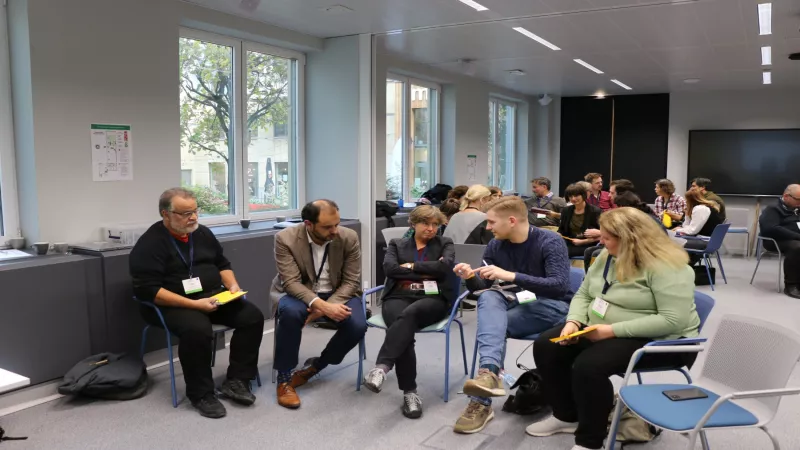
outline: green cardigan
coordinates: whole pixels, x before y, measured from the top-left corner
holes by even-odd
[[[574,320],[587,325],[610,324],[616,337],[623,338],[647,338],[655,340],[677,339],[683,337],[697,337],[700,320],[694,302],[694,271],[687,265],[678,269],[667,268],[655,272],[645,271],[636,278],[625,283],[616,282],[615,257],[611,262],[607,278],[612,284],[605,296],[601,296],[604,284],[603,274],[606,262],[609,257],[606,249],[600,255],[590,268],[579,290],[572,299],[567,320]],[[603,319],[593,313],[591,309],[594,299],[600,295],[609,305]]]

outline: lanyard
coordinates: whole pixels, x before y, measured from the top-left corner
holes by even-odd
[[[325,245],[322,260],[318,270],[317,270],[315,278],[315,282],[318,282],[322,272],[328,256],[329,248],[330,244],[329,243]],[[311,252],[312,264],[314,264],[314,252],[312,244],[309,244]]]
[[[189,270],[189,278],[193,278],[193,256],[194,254],[193,249],[193,245],[192,234],[189,234],[189,262],[187,262],[185,258],[173,237],[171,241],[181,259],[186,266]]]
[[[540,200],[541,200],[538,196],[536,199],[537,203],[537,207],[541,208],[545,207],[549,204],[551,203],[552,197],[547,198],[547,201],[543,204],[545,205],[540,205]]]
[[[602,295],[606,295],[607,292],[611,286],[614,282],[609,283],[607,279],[607,276],[609,271],[611,260],[611,256],[609,255],[606,262],[603,275],[604,282],[604,286],[602,290]]]
[[[422,251],[417,250],[415,253],[415,262],[425,261],[427,256],[427,246],[422,249]]]

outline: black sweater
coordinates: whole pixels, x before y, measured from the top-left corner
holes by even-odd
[[[211,231],[202,225],[189,236],[194,249],[194,256],[192,264],[192,276],[200,278],[203,291],[186,296],[182,281],[191,277],[186,263],[190,263],[189,253],[190,245],[179,240],[172,236],[162,222],[157,222],[148,229],[137,242],[129,256],[130,272],[133,279],[134,294],[139,300],[152,302],[161,288],[192,299],[205,298],[223,291],[220,270],[231,270],[231,264],[225,257],[221,246]],[[179,248],[186,262],[178,255]]]
[[[800,211],[787,208],[781,199],[777,205],[766,207],[763,211],[759,220],[760,230],[760,234],[765,237],[771,238],[777,241],[800,240],[800,228],[797,227],[800,220]]]

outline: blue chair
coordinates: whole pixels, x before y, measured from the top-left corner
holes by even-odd
[[[749,228],[745,227],[730,227],[727,232],[729,234],[746,234],[747,239],[746,246],[746,257],[749,258],[750,254],[750,232]],[[727,220],[726,223],[730,223]]]
[[[696,309],[700,322],[698,329],[698,333],[702,332],[707,319],[715,305],[715,300],[708,295],[698,291],[694,291],[694,298]],[[683,339],[656,341],[646,344],[645,347],[671,346],[682,345],[691,345],[706,342],[707,338],[685,338]],[[686,368],[682,367],[666,367],[662,368],[642,369],[641,370],[633,369],[633,373],[635,373],[639,384],[643,384],[641,374],[651,372],[656,372],[677,371],[683,374],[689,384],[692,384],[692,379]],[[618,374],[621,378],[625,374]]]
[[[178,405],[174,371],[173,355],[171,339],[171,333],[166,324],[159,307],[153,303],[138,300],[134,297],[135,300],[142,305],[154,309],[165,332],[166,336],[168,356],[168,361],[170,373],[171,391],[173,407],[177,408]],[[215,366],[216,349],[220,335],[224,338],[224,333],[233,329],[222,325],[213,324],[212,327],[213,339],[211,361],[211,367]],[[142,332],[140,355],[143,359],[145,352],[147,333],[152,325],[146,324]],[[260,376],[257,372],[256,379],[257,384],[260,388],[261,384]]]
[[[701,250],[697,249],[684,249],[689,253],[702,255],[708,278],[711,285],[712,291],[714,291],[715,287],[711,277],[710,270],[711,262],[709,256],[711,255],[715,255],[719,265],[720,271],[726,284],[727,284],[727,280],[721,260],[720,256],[718,252],[730,227],[730,223],[722,223],[724,224],[717,225],[708,240],[706,248]],[[698,239],[700,238],[689,236],[681,236],[682,238],[689,239]]]
[[[583,281],[585,274],[583,269],[571,267],[569,276],[570,278],[570,287],[573,292],[577,292]],[[471,379],[475,377],[475,372],[477,361],[478,346],[477,333],[476,331],[476,336],[473,353],[472,364],[470,375]],[[518,340],[535,341],[539,336],[539,332],[522,338],[514,338]],[[518,363],[520,357],[534,343],[533,343],[524,349],[517,358]],[[524,370],[528,370],[528,368],[517,363],[518,367]],[[504,345],[503,354],[503,359],[505,359],[505,347]]]
[[[785,387],[800,355],[800,334],[778,325],[749,317],[725,315],[709,348],[705,364],[696,384],[687,385],[704,392],[708,397],[674,402],[664,395],[664,391],[687,388],[686,384],[627,384],[634,367],[643,355],[655,353],[699,353],[705,349],[702,345],[672,345],[640,348],[631,356],[614,412],[605,448],[613,450],[622,407],[626,406],[637,416],[656,427],[688,435],[687,449],[694,449],[699,435],[703,449],[709,449],[705,429],[758,428],[768,435],[775,449],[780,449],[777,439],[767,428],[777,411],[782,396],[800,394],[800,389]]]
[[[419,331],[418,333],[443,333],[445,336],[445,365],[444,388],[444,401],[448,403],[449,397],[449,373],[450,351],[450,330],[453,323],[457,324],[461,333],[462,355],[464,364],[465,376],[467,372],[466,352],[465,347],[463,326],[461,322],[455,317],[460,303],[466,297],[467,291],[457,297],[451,308],[450,314],[444,319]],[[359,344],[359,353],[358,374],[356,390],[360,391],[361,386],[363,379],[363,362],[366,357],[366,352],[365,341],[363,338]],[[378,328],[385,330],[388,328],[380,314],[375,314],[367,322],[368,327]],[[369,295],[375,294],[383,290],[384,286],[381,285],[364,292],[362,296],[362,305],[366,315],[366,302]]]
[[[783,255],[775,239],[764,237],[759,235],[757,238],[756,252],[757,258],[757,262],[750,283],[752,285],[761,260],[764,254],[773,254],[777,253],[778,257],[778,275],[777,284],[779,293],[783,291],[781,289],[782,277]],[[765,249],[763,243],[765,241],[769,241],[774,245],[775,251]]]

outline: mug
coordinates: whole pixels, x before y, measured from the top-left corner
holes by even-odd
[[[50,244],[47,242],[38,242],[33,244],[32,248],[36,250],[36,254],[39,255],[45,255],[47,254],[50,247]]]
[[[247,219],[243,219],[239,221],[241,227],[246,229],[249,228],[251,221],[252,220]]]
[[[68,253],[69,249],[69,245],[66,243],[56,243],[54,244],[53,245],[54,251],[59,254],[64,254]]]
[[[18,250],[23,249],[25,246],[25,238],[19,237],[15,238],[12,238],[6,241],[6,244],[10,246],[12,248]]]

